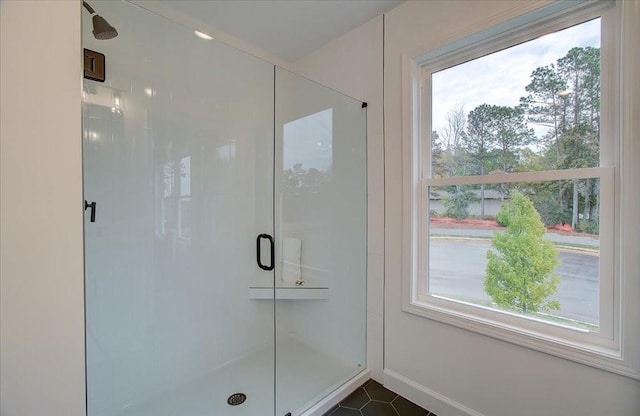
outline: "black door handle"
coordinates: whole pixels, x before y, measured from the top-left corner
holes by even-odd
[[[258,234],[256,241],[256,249],[257,263],[260,268],[267,271],[270,271],[274,269],[274,242],[273,237],[267,234]],[[261,239],[267,239],[270,244],[270,264],[269,266],[262,264],[261,259]]]
[[[95,222],[96,212],[96,204],[95,200],[94,202],[88,203],[85,199],[84,204],[84,208],[85,212],[89,207],[91,210],[90,222]]]

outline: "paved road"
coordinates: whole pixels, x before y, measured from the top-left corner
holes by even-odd
[[[432,239],[430,247],[430,293],[449,295],[462,299],[475,299],[488,304],[490,298],[483,290],[483,280],[487,262],[486,253],[491,248],[490,240],[446,239]],[[562,262],[555,270],[561,279],[557,292],[552,298],[560,301],[562,309],[553,313],[556,315],[581,321],[597,324],[599,315],[598,305],[599,291],[599,255],[569,250],[560,250],[559,257]]]

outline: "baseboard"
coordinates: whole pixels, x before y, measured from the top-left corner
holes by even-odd
[[[440,416],[484,416],[484,415],[432,390],[388,369],[384,369],[384,386],[398,394]]]
[[[338,404],[365,382],[370,379],[371,374],[369,370],[365,369],[342,385],[335,390],[319,402],[299,416],[321,416]]]

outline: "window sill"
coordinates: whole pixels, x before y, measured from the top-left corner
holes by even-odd
[[[405,301],[403,305],[403,311],[462,329],[520,346],[624,376],[640,381],[640,372],[625,361],[619,349],[596,346],[592,344],[585,344],[526,329],[519,326],[513,326],[500,321],[481,318],[476,315],[470,315],[418,301],[411,302]]]

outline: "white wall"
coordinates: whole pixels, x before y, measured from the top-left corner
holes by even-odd
[[[367,112],[368,234],[367,263],[367,365],[375,379],[382,381],[383,309],[384,229],[384,175],[382,101],[383,97],[382,86],[382,49],[383,17],[379,16],[308,55],[292,65],[294,71],[341,92],[368,103]]]
[[[0,412],[3,416],[84,415],[84,336],[83,332],[80,95],[80,2],[0,2],[1,55],[0,102],[1,163],[0,312]],[[386,231],[386,380],[412,399],[442,407],[441,416],[459,414],[436,398],[453,400],[486,415],[585,414],[637,415],[640,408],[640,385],[636,381],[406,314],[400,311],[401,150],[400,145],[400,53],[422,47],[425,39],[435,42],[468,28],[470,22],[482,27],[490,15],[508,19],[511,2],[409,2],[387,14],[386,81],[386,153],[382,145],[382,17],[376,18],[297,63],[295,70],[368,103],[369,231],[368,335],[369,365],[381,380],[383,287],[381,270],[385,267],[383,240]],[[632,5],[636,23],[640,20],[640,3]],[[48,62],[43,78],[35,62]],[[35,52],[44,44],[45,59],[40,60]],[[637,101],[625,111],[637,115]],[[48,200],[47,211],[35,205]],[[640,147],[636,144],[628,149],[637,155]],[[384,228],[383,208],[386,204],[387,224]],[[640,234],[637,226],[627,231]]]
[[[385,17],[385,188],[386,192],[385,265],[385,383],[440,415],[533,416],[543,414],[573,415],[602,414],[631,416],[640,414],[640,383],[634,380],[534,351],[406,313],[401,310],[401,292],[402,169],[401,58],[403,52],[411,56],[422,50],[438,47],[521,14],[526,8],[537,7],[542,3],[491,1],[432,1],[428,2],[408,2],[390,11]],[[639,19],[637,2],[633,3],[634,15],[624,22],[637,31]],[[637,262],[626,270],[631,278],[638,273]],[[633,56],[637,45],[632,40],[625,51]],[[638,75],[638,66],[631,70]],[[637,320],[628,325],[639,325]],[[637,292],[633,298],[637,303]]]
[[[0,152],[1,156],[0,227],[0,412],[3,416],[83,416],[85,403],[84,380],[83,279],[81,145],[81,94],[80,3],[76,1],[1,1],[0,6]]]
[[[371,359],[383,355],[375,353],[376,318],[382,315],[382,303],[376,301],[377,287],[383,288],[374,265],[385,265],[384,383],[440,415],[512,415],[557,414],[570,416],[584,414],[637,415],[640,411],[640,385],[637,381],[428,320],[401,311],[402,150],[401,145],[401,53],[411,54],[427,46],[436,47],[511,18],[523,12],[518,7],[537,7],[543,3],[494,1],[490,2],[463,1],[453,2],[408,2],[385,14],[385,126],[384,167],[376,157],[383,155],[382,147],[377,148],[383,123],[375,97],[382,98],[377,79],[382,70],[371,51],[379,50],[382,34],[382,18],[375,19],[297,62],[293,69],[316,80],[369,102],[369,166],[370,204],[369,233],[370,237],[368,326],[369,332],[369,365],[376,375],[378,362]],[[385,196],[385,211],[370,200]],[[385,236],[385,248],[378,251],[376,236]],[[638,157],[637,144],[626,151]],[[386,222],[385,230],[378,216],[383,211]],[[376,183],[384,177],[384,190]],[[384,260],[375,258],[377,253],[384,254]],[[637,275],[637,266],[628,269]],[[632,13],[639,13],[637,2]]]

